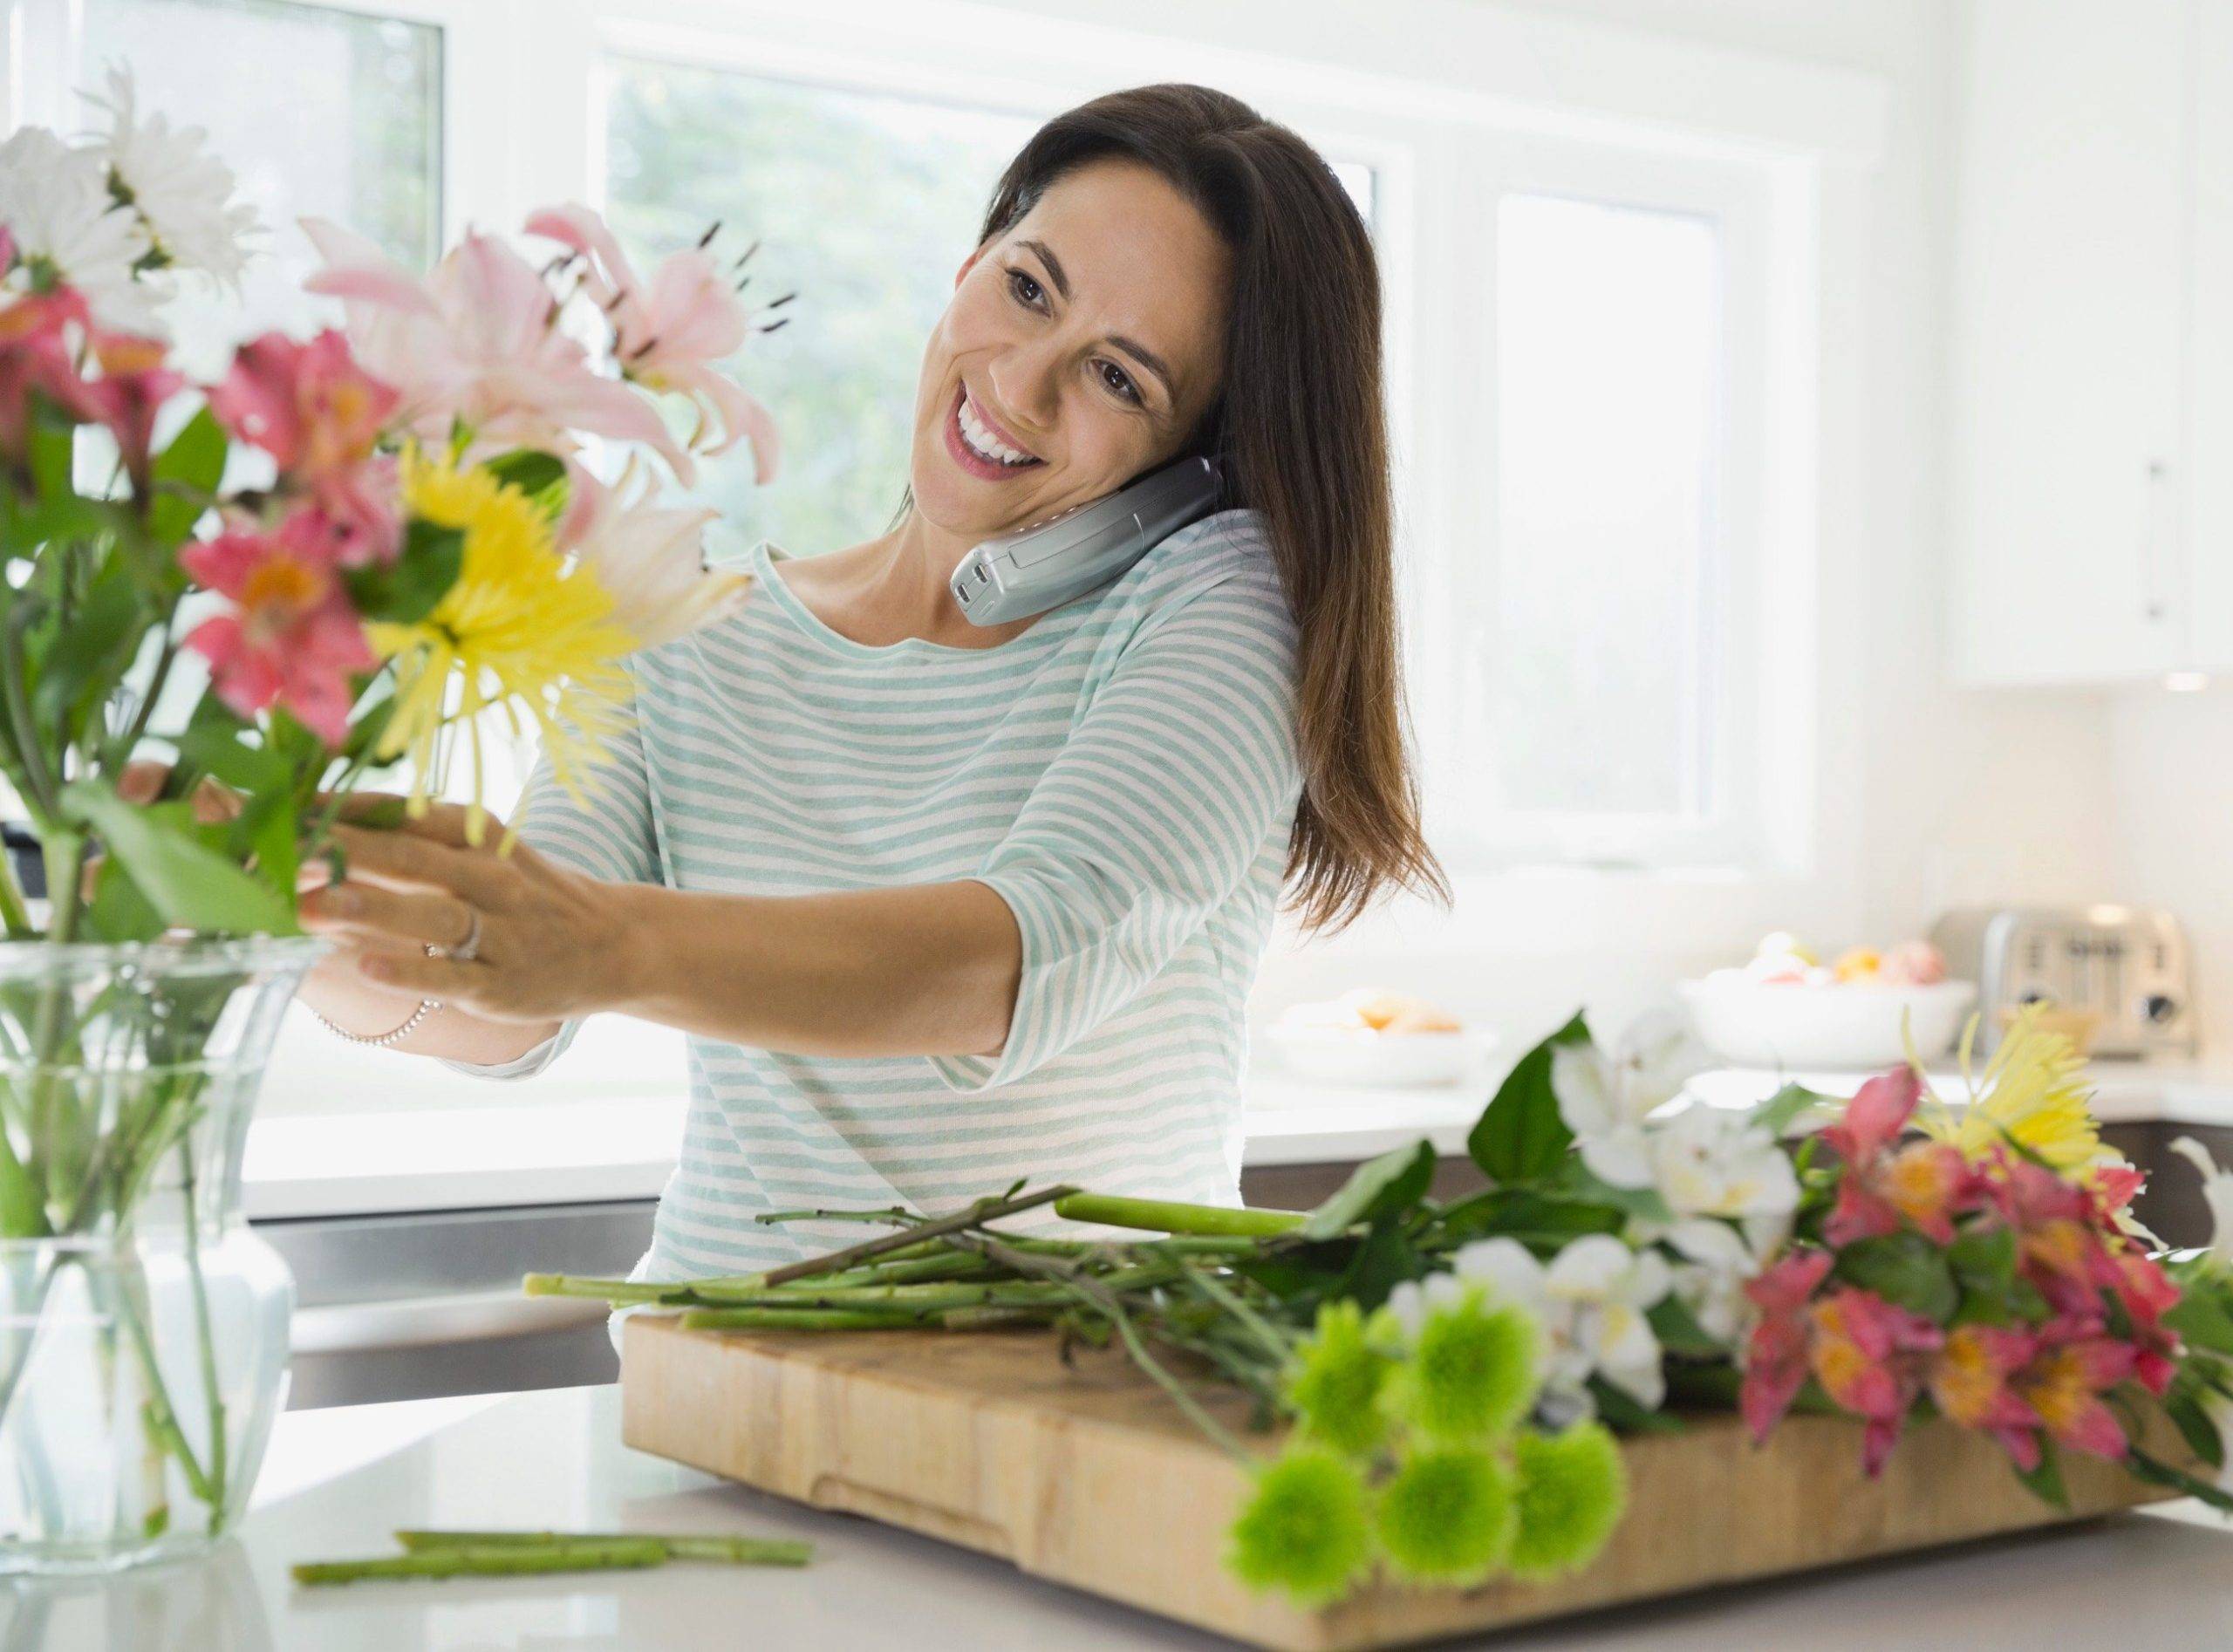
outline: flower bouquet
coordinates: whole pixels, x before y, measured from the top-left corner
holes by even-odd
[[[475,233],[420,280],[336,225],[304,225],[326,264],[307,284],[341,301],[346,329],[250,338],[214,383],[192,382],[158,329],[162,300],[178,280],[232,280],[252,218],[199,134],[142,115],[122,77],[111,80],[104,129],[79,142],[25,127],[0,147],[0,770],[40,850],[43,881],[0,869],[0,1571],[103,1568],[201,1542],[242,1506],[283,1384],[291,1289],[283,1266],[238,1217],[238,1175],[248,1115],[282,1010],[318,949],[294,921],[304,870],[338,870],[334,826],[365,777],[411,759],[410,807],[420,809],[463,753],[477,842],[480,739],[491,716],[537,734],[564,784],[590,784],[597,738],[625,714],[625,655],[722,613],[740,581],[704,570],[701,513],[662,506],[645,459],[607,488],[585,462],[593,439],[691,475],[695,458],[750,437],[763,474],[775,457],[765,414],[714,368],[755,327],[734,270],[701,245],[638,276],[592,213],[563,207],[530,219],[536,255]]]
[[[659,1284],[531,1276],[526,1288],[679,1311],[681,1327],[734,1331],[1054,1325],[1069,1342],[1119,1346],[1246,1471],[1225,1560],[1239,1580],[1319,1610],[1379,1579],[1448,1590],[1506,1578],[1520,1589],[1589,1569],[1623,1521],[1635,1441],[1735,1412],[1760,1443],[1794,1410],[1850,1420],[1857,1472],[1881,1476],[1905,1427],[1920,1417],[1978,1432],[2040,1499],[2059,1504],[2073,1457],[2104,1459],[2141,1480],[2233,1508],[2220,1485],[2233,1389],[2233,1177],[2202,1162],[2224,1224],[2209,1252],[2165,1255],[2127,1213],[2141,1177],[2100,1143],[2068,1041],[2025,1022],[1954,1097],[1933,1096],[1916,1066],[1874,1078],[1846,1101],[1791,1086],[1760,1104],[1729,1109],[1688,1099],[1682,1041],[1646,1034],[1603,1049],[1579,1016],[1519,1061],[1472,1130],[1468,1150],[1491,1184],[1447,1203],[1428,1195],[1436,1154],[1425,1141],[1369,1163],[1318,1210],[1299,1213],[1178,1205],[1057,1189],[1009,1192],[935,1219],[903,1211],[782,1212],[763,1220],[850,1218],[891,1229],[857,1246],[757,1276]],[[1244,1391],[1271,1438],[1248,1440],[1211,1396],[1220,1387]],[[1048,1207],[1094,1230],[1019,1231],[1015,1220]]]

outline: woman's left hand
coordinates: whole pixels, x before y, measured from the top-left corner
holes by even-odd
[[[468,840],[465,809],[439,804],[397,830],[337,826],[334,836],[346,859],[344,880],[304,896],[299,912],[305,930],[338,940],[365,979],[495,1021],[536,1022],[568,1019],[598,1008],[609,995],[622,927],[615,908],[617,886],[574,873],[518,842],[500,857],[502,823],[486,819],[481,847]]]

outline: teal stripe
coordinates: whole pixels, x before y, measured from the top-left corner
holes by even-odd
[[[615,743],[595,797],[577,804],[539,770],[522,809],[522,836],[554,857],[598,877],[767,897],[976,877],[1008,902],[1023,939],[1023,982],[1006,1047],[997,1057],[827,1061],[692,1040],[693,1108],[640,1277],[670,1278],[768,1266],[859,1236],[837,1226],[772,1228],[753,1219],[769,1208],[905,1204],[936,1212],[1014,1180],[1086,1179],[1112,1192],[1231,1202],[1237,1198],[1244,999],[1275,913],[1299,786],[1293,730],[1294,635],[1256,517],[1229,511],[1171,537],[1122,578],[994,649],[860,645],[830,631],[787,588],[766,546],[753,555],[754,595],[729,620],[634,659],[636,725]],[[509,1071],[536,1071],[564,1048],[564,1036]]]

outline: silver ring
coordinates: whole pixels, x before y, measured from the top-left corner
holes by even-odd
[[[466,908],[468,917],[468,930],[464,939],[455,945],[438,949],[430,947],[428,951],[454,962],[471,962],[476,960],[481,936],[481,917],[477,908],[468,903]]]

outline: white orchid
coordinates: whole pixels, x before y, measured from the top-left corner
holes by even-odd
[[[1547,1266],[1517,1240],[1503,1236],[1475,1242],[1454,1253],[1451,1266],[1458,1280],[1482,1283],[1534,1314],[1546,1333],[1546,1380],[1541,1404],[1554,1423],[1562,1425],[1595,1410],[1586,1384],[1592,1375],[1600,1376],[1648,1409],[1656,1409],[1665,1397],[1660,1346],[1646,1314],[1669,1292],[1672,1280],[1667,1262],[1654,1251],[1637,1252],[1610,1234],[1592,1234],[1573,1240]]]
[[[1676,1097],[1703,1063],[1685,1024],[1675,1018],[1650,1016],[1634,1024],[1608,1054],[1590,1042],[1557,1045],[1552,1051],[1550,1083],[1562,1122],[1574,1135],[1583,1163],[1600,1179],[1616,1187],[1638,1188],[1652,1185],[1654,1178],[1644,1126],[1645,1120]]]
[[[1791,1159],[1771,1133],[1753,1123],[1745,1113],[1697,1103],[1650,1124],[1645,1135],[1652,1183],[1676,1218],[1706,1217],[1745,1218],[1784,1216],[1796,1209],[1800,1191]]]
[[[2212,1233],[2208,1246],[2210,1254],[2220,1262],[2233,1262],[2233,1171],[2219,1166],[2205,1148],[2194,1137],[2182,1137],[2170,1143],[2171,1149],[2194,1164],[2202,1178],[2202,1193],[2212,1219]]]
[[[105,182],[112,200],[138,222],[155,265],[201,271],[236,290],[248,255],[242,240],[259,228],[253,207],[235,201],[236,176],[224,162],[202,149],[208,134],[200,127],[173,128],[164,114],[140,115],[131,76],[120,70],[110,71],[107,99],[90,99],[111,116],[111,126],[89,149],[106,171]]]
[[[10,237],[19,269],[35,287],[66,283],[84,296],[95,318],[108,327],[143,333],[156,331],[155,308],[167,290],[134,271],[151,247],[138,217],[118,208],[108,190],[106,166],[91,151],[71,148],[44,127],[25,126],[0,144],[0,222]]]
[[[1731,1348],[1743,1342],[1757,1318],[1758,1309],[1745,1290],[1789,1234],[1788,1216],[1755,1218],[1741,1228],[1711,1217],[1695,1217],[1676,1222],[1657,1236],[1683,1258],[1672,1268],[1672,1294],[1690,1310],[1701,1328]]]

